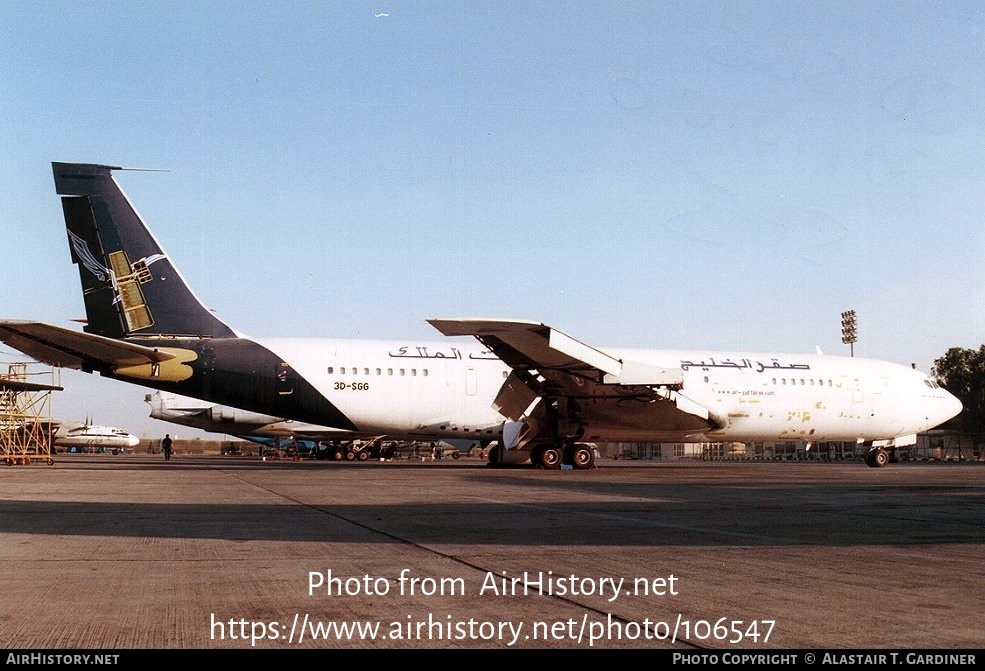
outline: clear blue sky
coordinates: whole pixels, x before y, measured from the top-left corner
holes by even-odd
[[[66,324],[84,314],[76,268],[71,263],[49,165],[53,160],[164,168],[166,173],[120,173],[118,179],[200,297],[227,322],[251,335],[440,339],[424,319],[435,316],[509,317],[544,321],[588,343],[617,345],[848,353],[840,341],[840,311],[855,308],[859,319],[858,355],[915,363],[925,370],[951,346],[978,347],[985,339],[981,270],[985,169],[985,8],[978,2],[431,2],[358,0],[346,2],[9,2],[0,6],[1,317]],[[157,436],[178,427],[148,419],[141,387],[65,372],[54,412]],[[0,345],[0,361],[19,358]]]

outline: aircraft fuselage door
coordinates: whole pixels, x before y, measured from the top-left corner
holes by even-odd
[[[466,394],[470,396],[476,395],[477,391],[477,369],[473,366],[466,367]]]
[[[863,381],[859,378],[852,378],[852,398],[853,402],[857,403],[861,403],[864,399],[863,390]]]

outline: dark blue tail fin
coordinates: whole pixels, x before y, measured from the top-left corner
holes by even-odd
[[[178,336],[223,338],[236,336],[233,330],[204,307],[187,285],[113,178],[112,171],[123,168],[93,164],[56,163],[52,164],[57,194],[61,195],[72,260],[79,268],[87,315],[86,332],[113,338]]]

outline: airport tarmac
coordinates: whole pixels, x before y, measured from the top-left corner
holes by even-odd
[[[845,648],[980,648],[985,642],[985,466],[981,464],[896,464],[876,470],[857,463],[604,462],[589,472],[490,468],[477,460],[381,463],[265,462],[240,457],[178,456],[168,463],[148,455],[60,455],[54,466],[0,467],[0,564],[5,572],[0,603],[0,638],[7,649],[282,648],[676,648],[688,649]]]

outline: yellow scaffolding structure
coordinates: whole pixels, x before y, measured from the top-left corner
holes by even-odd
[[[58,371],[54,368],[44,368],[37,364],[21,362],[0,363],[0,461],[8,465],[24,465],[39,461],[52,464],[51,448],[52,444],[51,392],[62,389],[58,382]]]

